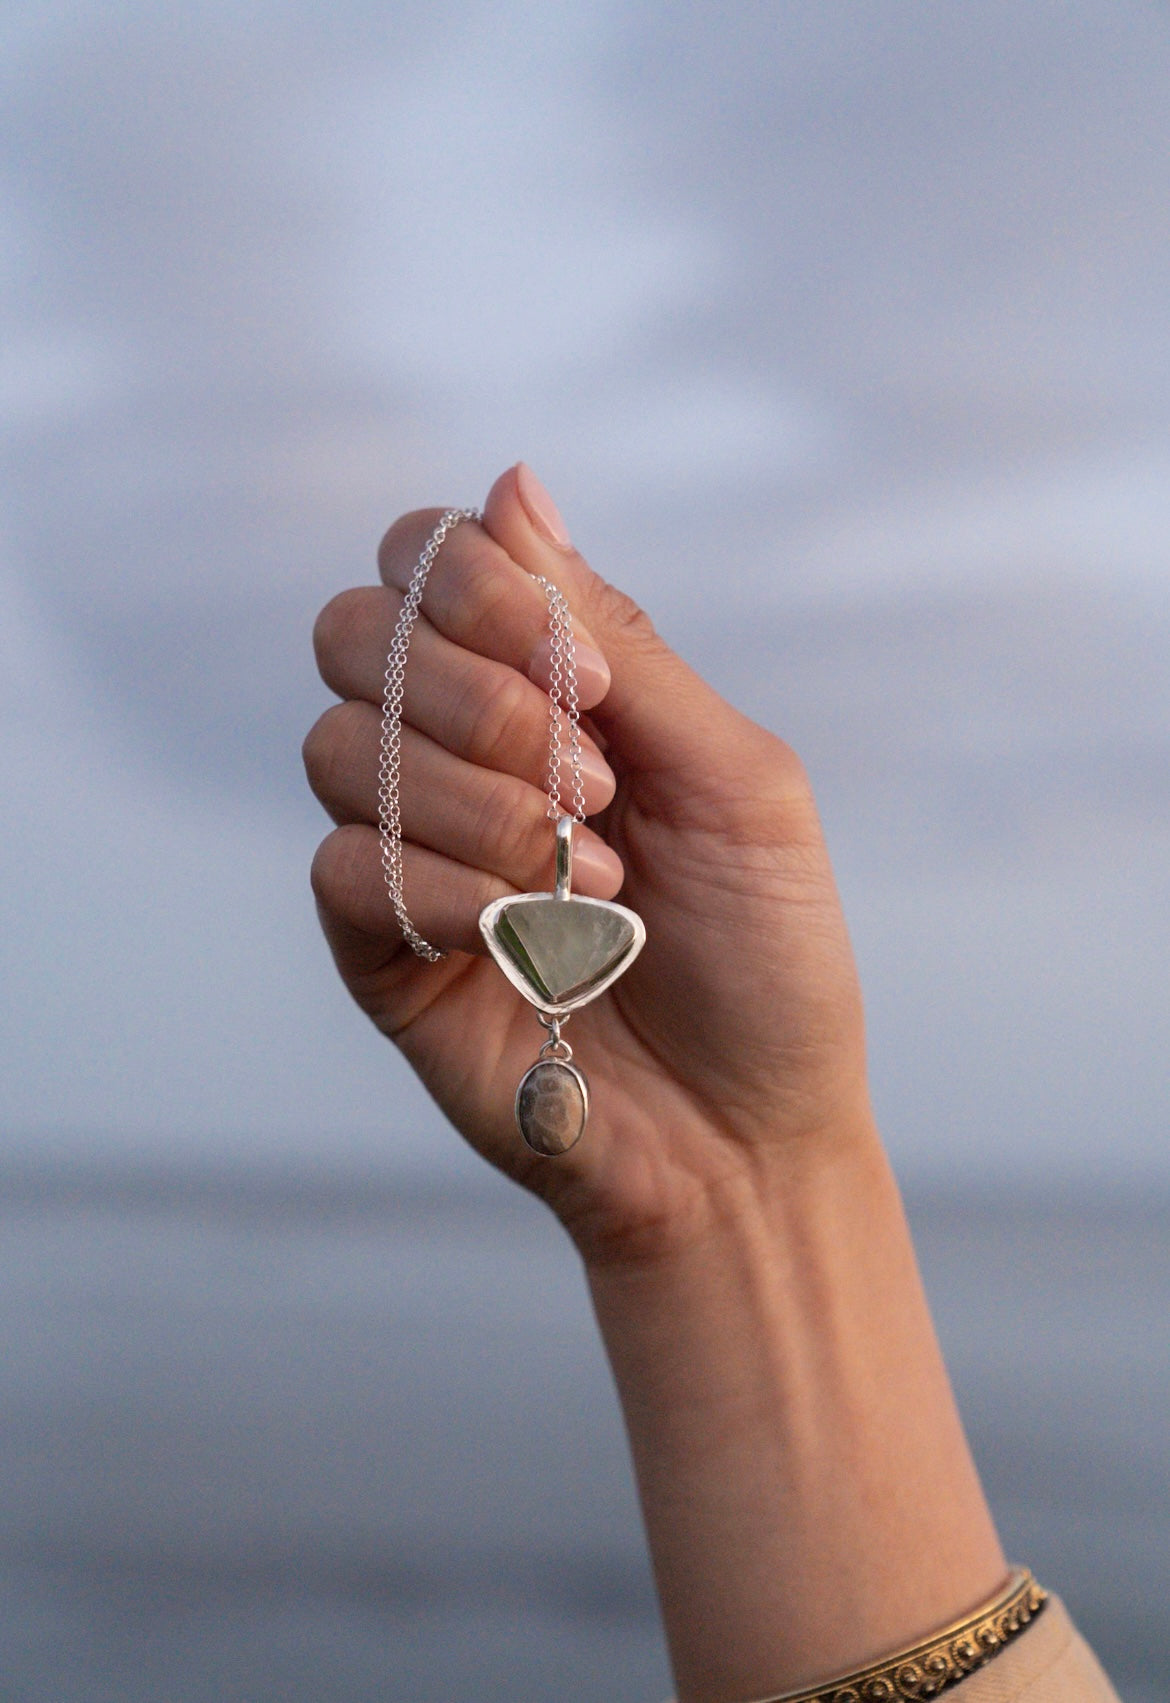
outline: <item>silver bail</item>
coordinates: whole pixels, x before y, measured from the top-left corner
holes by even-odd
[[[565,901],[571,897],[571,879],[572,871],[574,818],[562,814],[556,821],[556,870],[554,898]]]

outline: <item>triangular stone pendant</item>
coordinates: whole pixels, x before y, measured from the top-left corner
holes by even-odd
[[[488,949],[503,972],[533,1006],[549,1016],[560,1017],[596,998],[629,967],[645,942],[645,930],[640,918],[627,908],[608,901],[534,893],[505,898],[485,907],[479,922]]]

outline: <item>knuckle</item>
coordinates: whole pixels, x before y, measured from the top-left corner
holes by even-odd
[[[302,759],[307,779],[314,792],[318,792],[320,779],[327,770],[330,762],[328,729],[325,725],[333,711],[328,709],[310,728],[302,743]]]
[[[358,826],[350,825],[336,829],[321,842],[313,859],[310,874],[312,890],[319,904],[341,919],[356,920],[364,915],[370,882],[371,832]]]
[[[510,817],[515,802],[505,776],[493,776],[488,782],[475,808],[473,834],[479,853],[479,861],[489,869],[497,869],[507,853],[512,827]]]
[[[449,636],[458,640],[474,635],[512,593],[506,577],[500,572],[502,551],[477,526],[463,523],[448,534],[426,580],[425,613]],[[379,567],[384,582],[401,594],[406,590],[422,551],[445,510],[426,510],[402,517],[384,538],[379,553]]]
[[[499,872],[523,873],[521,878],[526,882],[538,863],[535,827],[525,794],[528,789],[509,775],[499,774],[490,779],[477,806],[474,831],[483,862],[489,869]]]
[[[358,741],[365,728],[365,718],[359,705],[348,702],[328,707],[311,727],[303,742],[302,757],[310,787],[319,798],[335,797],[352,766]]]
[[[369,616],[367,588],[352,588],[336,594],[320,611],[313,626],[313,647],[319,670],[324,674],[328,673],[338,657],[352,648]]]
[[[449,539],[436,563],[429,584],[430,606],[443,629],[460,640],[473,640],[476,634],[496,624],[498,611],[510,601],[511,589],[502,573],[490,541],[476,535],[472,529],[460,526],[457,534]]]
[[[381,574],[390,584],[397,580],[396,565],[400,557],[406,556],[412,561],[417,558],[426,537],[434,530],[444,511],[438,508],[412,510],[398,517],[385,533],[378,547],[377,560]]]
[[[768,778],[761,796],[770,807],[783,813],[787,836],[797,835],[819,843],[820,823],[811,779],[804,762],[794,748],[779,737],[762,729],[766,743],[756,765],[758,772]]]
[[[474,761],[494,763],[507,755],[514,759],[520,753],[526,753],[532,742],[532,688],[512,669],[497,668],[468,695],[474,700],[464,706],[469,717],[468,742]]]
[[[714,814],[704,813],[705,824],[736,846],[787,846],[798,842],[815,848],[821,844],[820,822],[811,783],[803,761],[792,747],[767,729],[744,722],[744,734],[735,750],[735,761],[711,776],[719,806]]]
[[[637,643],[657,644],[661,642],[651,619],[638,603],[627,593],[606,581],[599,581],[597,596],[600,619],[598,624],[602,633],[613,632]]]
[[[469,935],[474,942],[477,951],[482,944],[478,926],[478,917],[486,906],[504,895],[508,889],[499,876],[487,871],[477,871],[469,885],[465,901]]]
[[[769,733],[770,761],[778,782],[789,796],[795,799],[804,796],[812,799],[812,787],[810,778],[804,762],[794,748],[778,736]]]

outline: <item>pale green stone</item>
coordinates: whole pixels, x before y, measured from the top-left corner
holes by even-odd
[[[557,1005],[576,999],[595,983],[601,981],[629,951],[636,934],[628,918],[606,905],[551,899],[516,902],[505,906],[495,925],[495,937],[540,1000]]]

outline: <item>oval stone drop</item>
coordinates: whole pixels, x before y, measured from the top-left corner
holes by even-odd
[[[554,1157],[565,1153],[579,1140],[584,1130],[588,1111],[588,1090],[586,1080],[580,1071],[564,1060],[546,1059],[535,1063],[523,1077],[517,1090],[515,1105],[516,1120],[524,1140],[533,1151],[543,1156]]]

